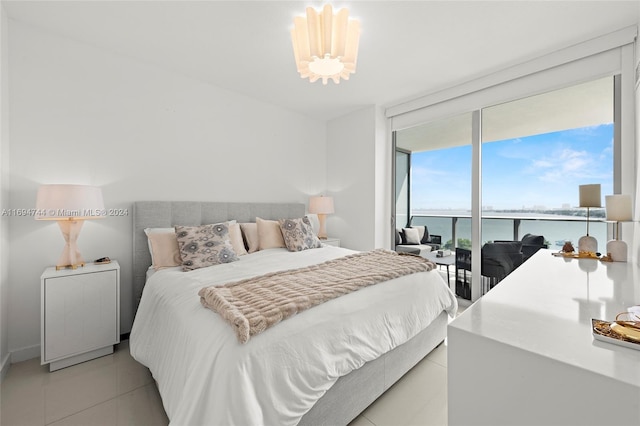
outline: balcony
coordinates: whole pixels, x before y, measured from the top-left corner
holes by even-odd
[[[576,249],[579,238],[587,233],[586,217],[537,213],[497,212],[483,212],[481,245],[490,242],[504,240],[520,240],[526,234],[543,235],[549,249],[559,251],[566,241],[570,241]],[[438,212],[426,212],[422,211],[411,216],[411,224],[415,226],[426,225],[431,234],[441,235],[443,248],[453,250],[457,247],[471,249],[471,216],[469,212],[442,211]],[[591,216],[589,220],[589,234],[598,240],[598,250],[604,253],[608,238],[607,225],[603,217],[603,211],[598,211],[595,217]],[[480,296],[486,293],[495,283],[481,275],[480,290]],[[456,268],[447,268],[448,282],[457,284]],[[466,275],[464,281],[471,282],[471,277]],[[584,213],[575,211],[576,215]]]
[[[587,233],[586,217],[580,216],[528,213],[486,212],[482,218],[482,244],[496,240],[519,240],[527,233],[544,236],[549,248],[553,250],[559,250],[566,241],[570,241],[577,248],[578,239]],[[471,216],[469,212],[420,212],[413,215],[410,223],[415,226],[426,225],[431,234],[441,235],[444,248],[453,249],[457,247],[470,248],[471,234]],[[591,216],[589,220],[589,234],[598,240],[599,251],[604,251],[607,240],[607,225],[603,217],[595,217]]]

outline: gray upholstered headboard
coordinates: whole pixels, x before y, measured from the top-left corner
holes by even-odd
[[[305,205],[300,203],[244,203],[202,202],[140,201],[133,204],[133,299],[135,312],[139,303],[146,280],[146,272],[151,263],[151,257],[149,252],[147,238],[144,232],[144,228],[167,228],[176,225],[185,225],[190,226],[216,223],[235,219],[239,222],[255,222],[256,217],[267,219],[293,218],[302,217],[305,213]]]

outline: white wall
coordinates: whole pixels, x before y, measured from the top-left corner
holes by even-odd
[[[330,121],[327,126],[327,187],[330,195],[334,195],[335,213],[327,218],[327,234],[341,237],[341,246],[357,250],[369,250],[377,248],[389,248],[390,198],[391,181],[390,162],[390,144],[386,137],[386,128],[382,112],[374,105]],[[383,157],[386,149],[387,157]]]
[[[106,208],[130,208],[133,200],[179,200],[307,202],[308,195],[322,192],[326,187],[326,125],[301,115],[202,83],[125,57],[120,56],[10,20],[11,145],[10,190],[12,208],[34,208],[37,187],[44,183],[74,183],[102,186]],[[55,264],[63,246],[63,239],[55,222],[37,222],[31,217],[11,217],[10,222],[10,272],[9,347],[14,361],[39,355],[40,329],[40,275],[45,267]],[[86,222],[78,241],[81,252],[87,261],[106,256],[119,260],[122,269],[121,332],[128,332],[132,321],[131,268],[131,215]]]
[[[0,211],[9,207],[9,125],[8,66],[8,20],[3,4],[0,3]],[[9,285],[8,266],[9,250],[9,217],[1,214],[0,219],[0,380],[8,370],[9,358],[8,335],[8,305]]]

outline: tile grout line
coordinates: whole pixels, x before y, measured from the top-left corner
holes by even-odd
[[[377,425],[370,419],[364,414],[360,414],[370,423],[374,426],[379,426]]]
[[[56,423],[68,418],[76,415],[93,408],[131,393],[150,384],[154,383],[152,382],[135,388],[131,390],[124,393],[118,394],[113,397],[100,402],[76,412],[70,414],[54,421],[46,423],[46,417],[44,420],[44,426],[48,426]],[[46,405],[45,408],[46,411]]]
[[[119,398],[117,394],[116,396],[100,402],[88,407],[76,412],[70,414],[56,420],[47,423],[46,419],[45,417],[45,421],[44,425],[46,426],[54,424],[68,418],[93,408],[117,398]]]
[[[444,365],[434,360],[427,358],[426,361],[428,361],[437,365],[446,369],[447,369],[447,365]]]

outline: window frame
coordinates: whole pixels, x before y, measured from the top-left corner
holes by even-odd
[[[636,206],[639,201],[636,195],[638,174],[635,166],[637,153],[635,135],[635,99],[634,42],[637,35],[637,27],[632,26],[552,53],[490,75],[460,85],[387,108],[385,112],[392,137],[393,158],[392,173],[393,232],[395,232],[395,154],[396,148],[395,131],[465,113],[472,112],[472,253],[480,253],[482,186],[481,154],[482,110],[491,106],[559,89],[594,79],[610,76],[614,78],[614,193],[632,194]],[[472,302],[480,298],[480,255],[473,255],[472,263]],[[635,244],[630,244],[634,251],[631,255],[637,258],[638,250]],[[638,220],[638,207],[633,220]]]

